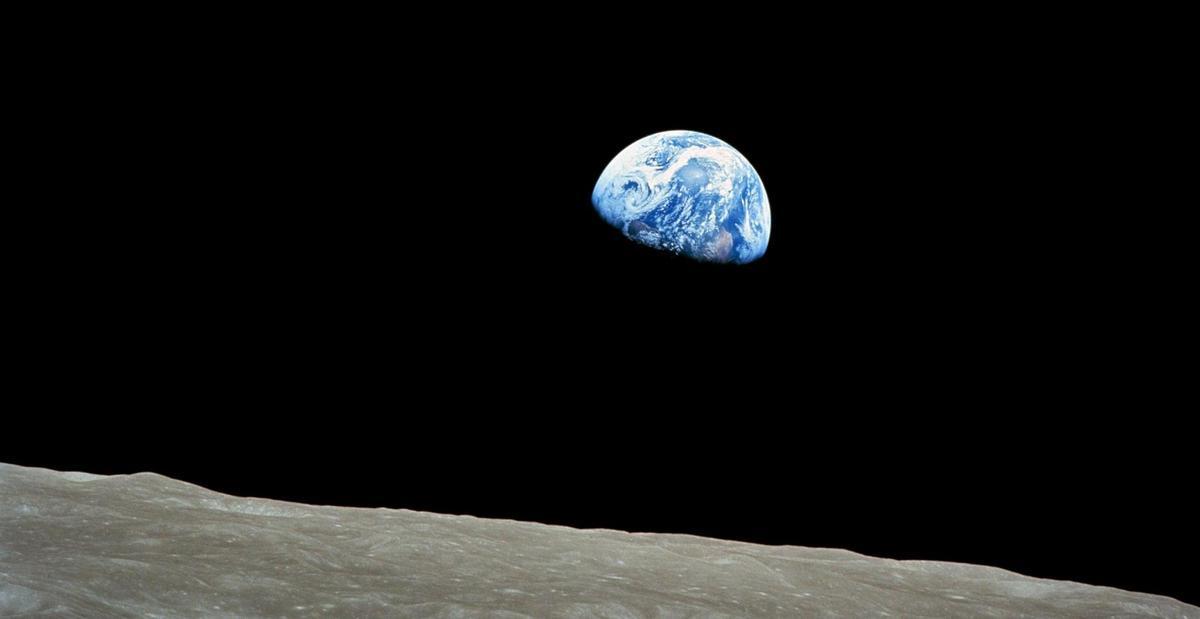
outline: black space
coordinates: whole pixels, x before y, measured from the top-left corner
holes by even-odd
[[[1085,54],[1059,55],[1008,34],[904,28],[844,16],[837,26],[809,21],[794,30],[731,43],[726,62],[704,62],[661,48],[630,69],[571,24],[506,35],[427,33],[433,43],[397,42],[398,34],[284,33],[258,47],[255,36],[159,56],[138,48],[123,61],[76,60],[31,125],[47,137],[28,159],[48,170],[7,301],[22,313],[10,326],[22,341],[0,460],[101,473],[152,471],[230,493],[328,504],[395,507],[641,531],[682,532],[775,544],[839,547],[884,557],[974,562],[1036,575],[1198,599],[1171,559],[1200,553],[1194,530],[1194,443],[1179,396],[1186,375],[1171,349],[1167,242],[1101,160],[1114,139],[1075,82],[1089,69]],[[638,247],[602,222],[589,205],[592,186],[609,158],[642,135],[678,127],[711,133],[735,146],[757,167],[770,196],[774,226],[767,256],[744,267],[704,265]]]

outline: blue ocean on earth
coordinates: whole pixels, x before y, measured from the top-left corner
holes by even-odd
[[[768,198],[758,173],[740,153],[728,144],[707,134],[691,131],[668,131],[647,136],[626,147],[604,169],[593,191],[592,202],[599,214],[628,237],[645,245],[708,262],[745,264],[760,258],[767,251],[771,221]]]

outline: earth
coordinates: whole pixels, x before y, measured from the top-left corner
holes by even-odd
[[[626,147],[604,169],[593,191],[592,203],[600,215],[629,238],[648,246],[708,262],[745,264],[760,258],[767,250],[771,221],[768,198],[759,175],[745,157],[724,141],[703,133],[692,131],[666,131],[647,136]]]

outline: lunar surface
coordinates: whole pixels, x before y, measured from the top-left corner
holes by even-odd
[[[993,568],[962,564],[872,558],[841,550],[767,546],[672,534],[635,534],[399,510],[324,507],[233,497],[153,474],[103,477],[0,464],[0,617],[712,617],[881,616],[928,617],[1200,617],[1200,609],[1168,598],[1067,582],[1036,579]]]
[[[643,244],[708,262],[747,263],[761,257],[766,251],[770,235],[771,217],[767,195],[757,171],[738,151],[720,139],[695,131],[667,131],[645,137],[624,148],[604,169],[593,191],[592,204],[603,218],[630,238]]]

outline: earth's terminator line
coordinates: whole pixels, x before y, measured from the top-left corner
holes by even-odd
[[[646,245],[709,262],[748,263],[761,257],[766,251],[770,235],[771,217],[767,195],[757,171],[736,149],[717,138],[695,131],[666,131],[642,138],[622,150],[604,169],[593,191],[592,204],[603,218],[630,238]]]

